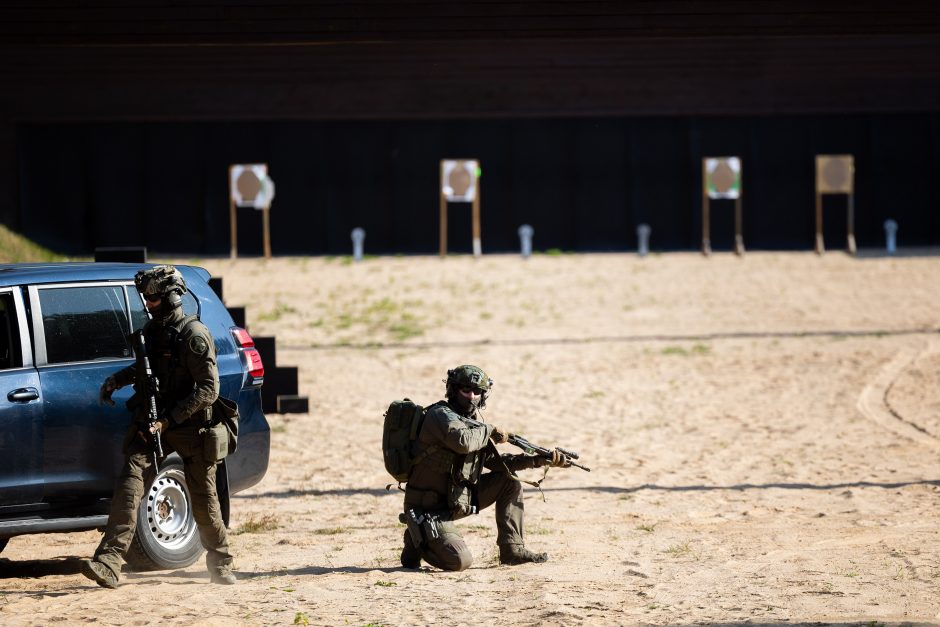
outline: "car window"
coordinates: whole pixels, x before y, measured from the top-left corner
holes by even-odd
[[[187,292],[182,296],[182,304],[184,315],[198,315],[198,305],[194,296],[191,293]]]
[[[125,307],[124,290],[122,286],[92,286],[43,289],[39,291],[47,360],[50,364],[103,359],[122,359],[133,356],[132,346],[128,342],[128,319]]]
[[[143,328],[149,317],[146,310],[142,297],[134,288],[129,286],[127,288],[127,295],[130,308],[132,330],[135,331]]]
[[[13,296],[10,292],[0,293],[0,369],[5,369],[22,367],[22,358],[20,344],[20,340],[15,307]]]

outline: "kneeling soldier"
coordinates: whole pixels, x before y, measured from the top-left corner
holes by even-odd
[[[478,411],[484,407],[493,382],[479,367],[464,364],[447,372],[445,400],[429,406],[415,444],[418,462],[412,467],[405,491],[403,519],[409,528],[405,531],[401,562],[405,568],[418,568],[422,559],[434,566],[447,571],[462,571],[472,564],[472,554],[453,522],[495,504],[495,511],[500,563],[512,565],[547,561],[549,555],[525,549],[523,534],[523,491],[514,471],[550,465],[566,467],[571,461],[556,449],[551,459],[526,455],[500,455],[493,444],[506,442],[510,434],[490,424],[483,424]],[[473,419],[477,424],[468,424],[463,418]]]

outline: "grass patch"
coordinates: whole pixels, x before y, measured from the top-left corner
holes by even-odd
[[[387,587],[392,587],[397,586],[397,582],[379,580],[375,582],[374,586]]]
[[[313,534],[322,535],[337,535],[345,533],[347,530],[343,527],[331,527],[329,528],[320,528],[315,530]]]
[[[274,309],[269,311],[263,312],[258,315],[258,320],[265,322],[276,322],[286,315],[298,313],[297,309],[289,305],[281,303],[277,303]]]
[[[637,526],[636,529],[647,533],[652,533],[655,529],[657,523],[651,524],[642,524]]]
[[[705,355],[709,354],[711,349],[708,345],[698,343],[687,349],[680,346],[668,346],[659,351],[664,355],[693,356],[700,355]]]
[[[691,547],[689,545],[689,541],[684,543],[678,544],[672,546],[668,548],[665,552],[677,558],[680,557],[691,555],[692,553]]]
[[[400,341],[423,335],[424,329],[420,327],[412,317],[406,314],[405,318],[400,324],[394,324],[389,327],[389,331],[395,339]]]
[[[397,341],[402,341],[424,334],[427,324],[425,320],[421,320],[413,312],[423,310],[424,306],[420,300],[395,301],[386,297],[369,301],[359,300],[342,304],[340,309],[328,311],[325,319],[319,319],[315,325],[336,330],[356,330],[358,337],[387,334]]]
[[[265,515],[256,520],[253,514],[248,520],[237,528],[234,533],[236,535],[247,533],[260,533],[274,530],[280,526],[277,517],[273,515]]]
[[[293,622],[294,625],[305,625],[303,626],[309,625],[309,618],[307,614],[303,612],[298,611],[295,615]]]
[[[0,224],[0,263],[52,262],[68,260],[67,258],[52,251],[10,230],[4,225]]]

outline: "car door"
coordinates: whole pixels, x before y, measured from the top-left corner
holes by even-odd
[[[43,487],[42,474],[42,400],[40,383],[37,371],[34,367],[26,314],[20,287],[2,287],[0,291],[0,511],[10,513],[41,501]]]
[[[124,406],[133,391],[131,385],[114,392],[114,407],[99,404],[99,388],[106,377],[133,363],[133,348],[128,336],[132,329],[142,326],[146,318],[140,298],[128,283],[89,283],[30,286],[29,293],[33,325],[35,332],[35,359],[43,394],[43,500],[48,502],[109,497],[122,459],[121,444],[132,414]]]

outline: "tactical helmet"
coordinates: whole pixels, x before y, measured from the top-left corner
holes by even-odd
[[[470,365],[462,365],[447,371],[446,388],[446,398],[457,406],[461,412],[468,415],[476,409],[484,409],[490,391],[493,385],[493,380],[488,377],[483,370],[476,366]],[[480,396],[470,400],[458,392],[461,387],[470,387],[480,391]]]
[[[476,366],[472,365],[462,365],[447,371],[448,377],[446,381],[448,386],[454,385],[459,387],[464,386],[476,388],[482,392],[486,392],[490,390],[494,382],[487,376],[483,370]]]
[[[173,265],[158,265],[150,269],[137,272],[134,279],[136,288],[141,295],[160,295],[171,310],[181,305],[181,296],[188,290],[181,274]]]

